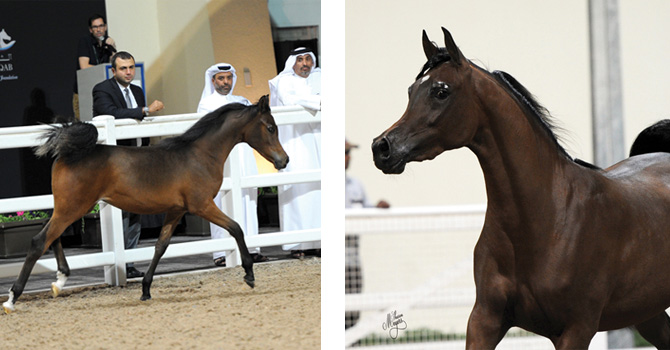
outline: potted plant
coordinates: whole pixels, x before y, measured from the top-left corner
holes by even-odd
[[[49,213],[41,211],[21,211],[13,213],[0,214],[0,258],[9,258],[22,257],[26,255],[31,245],[31,240],[43,227],[49,219]]]
[[[101,248],[102,246],[101,230],[100,225],[100,211],[99,204],[96,204],[92,211],[84,216],[82,219],[82,224],[83,226],[81,240],[81,246],[88,248]]]
[[[198,216],[194,215],[190,213],[186,213],[184,217],[185,224],[186,224],[184,233],[188,236],[211,236],[210,222]]]
[[[273,186],[271,187],[258,188],[257,209],[259,227],[279,227],[278,193],[278,186]]]

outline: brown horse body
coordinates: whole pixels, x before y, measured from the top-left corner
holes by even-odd
[[[410,101],[403,117],[374,141],[372,145],[376,166],[386,173],[402,173],[407,162],[431,159],[446,150],[467,146],[477,157],[484,174],[488,202],[485,222],[474,252],[474,272],[476,287],[476,301],[468,323],[466,348],[471,349],[490,349],[495,347],[510,328],[517,326],[549,338],[558,349],[587,348],[596,331],[609,330],[635,325],[643,336],[659,348],[670,348],[670,320],[664,310],[670,306],[670,276],[665,269],[670,263],[670,223],[667,218],[670,207],[670,154],[651,154],[630,158],[602,171],[587,168],[572,160],[559,145],[542,113],[542,109],[513,78],[501,72],[488,73],[465,59],[448,32],[444,29],[446,48],[439,49],[424,36],[423,43],[428,62],[410,89]]]
[[[57,157],[52,170],[52,189],[54,197],[54,214],[43,230],[33,238],[32,246],[16,283],[11,287],[9,300],[2,305],[7,313],[14,311],[14,302],[21,294],[36,261],[53,242],[60,278],[69,276],[69,270],[58,238],[68,226],[88,212],[100,200],[127,211],[140,214],[166,213],[165,221],[156,245],[156,252],[143,281],[142,300],[151,299],[150,287],[157,264],[167,248],[171,235],[182,216],[188,212],[199,216],[228,230],[235,239],[241,254],[246,284],[254,287],[253,261],[246,246],[240,226],[216,207],[213,200],[223,182],[223,164],[236,143],[247,142],[278,169],[284,168],[289,160],[278,140],[276,123],[270,112],[267,95],[254,106],[227,105],[207,115],[181,136],[165,140],[157,145],[143,148],[117,146],[95,145],[97,130],[90,124],[79,123],[54,129],[46,135],[47,142],[35,152],[42,155],[49,153]],[[64,282],[53,290],[56,295]]]

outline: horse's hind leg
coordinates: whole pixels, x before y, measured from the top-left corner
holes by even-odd
[[[6,313],[14,312],[14,303],[20,296],[22,294],[28,279],[36,262],[44,253],[48,247],[48,246],[54,239],[47,239],[51,236],[54,236],[54,232],[60,229],[59,234],[61,233],[65,226],[63,225],[54,224],[54,219],[52,218],[37,235],[34,236],[31,241],[31,246],[27,254],[26,259],[23,265],[16,282],[12,286],[9,291],[9,299],[3,304],[3,308]]]
[[[670,349],[670,318],[664,311],[651,319],[634,326],[639,332],[642,337],[659,349]]]
[[[239,248],[242,260],[242,265],[245,271],[244,281],[252,288],[254,288],[255,280],[253,270],[253,260],[246,245],[243,232],[238,223],[233,220],[222,212],[215,204],[213,201],[208,202],[205,207],[192,213],[201,217],[227,230],[233,238],[234,237]]]
[[[155,270],[160,259],[165,252],[169,244],[172,235],[180,219],[186,213],[182,212],[171,212],[166,214],[166,218],[159,237],[156,243],[154,256],[146,274],[145,275],[142,281],[142,288],[143,292],[140,299],[144,301],[151,299],[150,290]]]
[[[9,291],[9,297],[7,301],[3,303],[3,309],[7,314],[15,310],[14,305],[15,301],[20,297],[23,292],[25,285],[36,262],[43,254],[45,250],[45,243],[47,232],[52,226],[50,220],[37,235],[34,236],[31,241],[31,246],[27,254],[26,258],[16,282],[12,286]]]
[[[28,252],[24,263],[17,279],[10,289],[9,294],[9,299],[3,304],[3,308],[6,313],[14,312],[14,304],[23,292],[28,279],[37,260],[43,255],[46,250],[63,232],[68,225],[72,223],[66,220],[68,219],[63,219],[55,213],[51,219],[40,232],[32,238],[31,246]]]
[[[60,237],[54,241],[52,245],[56,260],[58,265],[57,274],[57,281],[52,283],[52,292],[54,297],[57,297],[63,288],[66,281],[70,274],[70,270],[66,259],[64,253],[62,246]]]

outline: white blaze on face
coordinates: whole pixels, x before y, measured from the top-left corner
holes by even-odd
[[[424,83],[430,79],[431,78],[430,75],[426,74],[423,78],[422,77],[419,83],[420,85]]]

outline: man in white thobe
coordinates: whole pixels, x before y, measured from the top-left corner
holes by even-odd
[[[321,73],[320,68],[316,68],[316,57],[309,49],[299,48],[292,51],[285,64],[284,70],[269,82],[271,95],[270,100],[270,106],[280,106],[299,105],[312,110],[321,110],[321,104]],[[317,228],[321,228],[321,184],[317,182],[279,186],[278,191],[279,210],[281,231],[287,231]],[[306,123],[302,124],[279,126],[279,139],[290,158],[289,165],[282,171],[289,171],[315,169],[321,169],[321,128],[320,123]],[[283,250],[291,250],[291,255],[295,258],[301,258],[308,254],[320,255],[320,242],[310,242],[283,246]]]
[[[208,68],[205,74],[205,86],[197,109],[197,113],[209,113],[224,105],[231,103],[241,103],[247,105],[251,104],[245,97],[233,95],[233,92],[237,78],[234,67],[226,63],[219,63]],[[246,236],[258,234],[257,201],[257,188],[242,189],[243,203],[242,207],[244,222],[239,222]],[[238,152],[242,176],[256,175],[258,172],[252,148],[247,143],[242,143],[235,146],[231,152]],[[211,239],[231,237],[225,229],[210,223]],[[268,258],[260,254],[260,248],[250,248],[249,251],[256,262],[268,261]],[[225,251],[213,253],[214,263],[218,266],[225,266]],[[220,191],[214,199],[218,208],[223,209],[222,201],[223,197]],[[224,165],[224,174],[230,175],[230,156]]]

